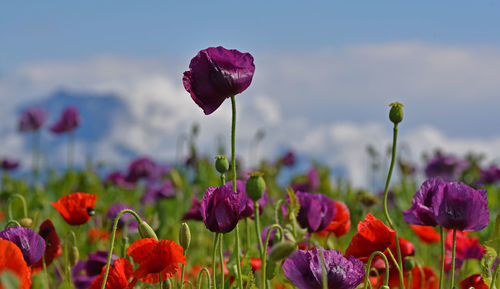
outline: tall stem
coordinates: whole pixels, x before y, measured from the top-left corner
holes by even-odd
[[[203,267],[198,275],[196,282],[197,286],[197,289],[201,289],[203,272],[207,276],[208,284],[208,288],[211,288],[211,281],[210,274],[207,268],[205,267]]]
[[[236,184],[236,170],[235,147],[235,142],[236,120],[236,108],[235,97],[231,95],[232,111],[232,116],[231,139],[231,155],[232,177],[232,187],[234,192],[237,193]],[[235,237],[236,256],[236,260],[238,283],[240,289],[243,289],[243,285],[241,269],[241,264],[240,255],[241,251],[240,248],[239,225],[237,224],[235,228],[235,232],[236,238]]]
[[[322,282],[322,288],[324,289],[328,289],[328,282],[326,266],[324,257],[323,250],[321,247],[319,250],[318,249],[320,255],[321,261]]]
[[[221,233],[219,240],[219,256],[221,268],[220,277],[220,289],[224,289],[224,265],[223,246],[223,236]]]
[[[439,226],[440,227],[441,245],[441,264],[439,282],[439,289],[443,289],[444,280],[443,279],[444,275],[445,261],[445,241],[444,243],[445,236],[444,232],[443,227]]]
[[[261,232],[260,226],[259,205],[258,201],[254,201],[254,209],[255,225],[255,229],[257,240],[259,250],[261,259],[261,268],[262,280],[263,288],[266,289],[267,282],[266,281],[266,252],[264,252],[264,250],[261,237],[260,238]]]
[[[453,289],[454,285],[455,265],[455,260],[456,242],[456,229],[453,229],[453,234],[452,253],[452,260],[450,278],[451,280],[450,285],[450,289]]]
[[[383,285],[388,285],[389,279],[389,264],[387,258],[383,253],[379,251],[374,251],[369,257],[366,267],[364,289],[366,289],[369,283],[369,277],[371,265],[373,258],[378,255],[378,256],[382,257],[383,260],[385,265],[385,270],[384,281]]]
[[[219,242],[220,234],[215,232],[214,245],[212,257],[212,284],[214,289],[216,288],[216,257],[217,247]]]

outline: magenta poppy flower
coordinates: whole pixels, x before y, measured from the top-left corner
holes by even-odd
[[[78,109],[75,107],[68,107],[62,112],[61,116],[57,122],[53,124],[50,128],[50,131],[56,134],[61,134],[68,133],[73,131],[79,126],[81,121]]]
[[[10,241],[14,243],[20,248],[24,258],[28,266],[30,266],[35,263],[41,259],[44,253],[45,249],[45,241],[39,234],[32,230],[28,228],[22,227],[10,227],[0,232],[0,238]]]
[[[110,182],[111,183],[126,189],[133,189],[137,183],[133,182],[127,181],[125,174],[119,171],[113,171],[105,178],[104,183]]]
[[[93,252],[88,255],[88,259],[85,261],[80,261],[73,267],[72,272],[72,279],[74,284],[77,289],[85,289],[89,288],[92,283],[101,273],[103,267],[107,264],[108,251],[96,251],[98,252]],[[113,265],[114,261],[118,259],[117,255],[112,254],[111,261],[111,265]]]
[[[19,167],[19,163],[18,161],[7,158],[3,158],[1,162],[1,169],[7,171],[11,171],[16,169]]]
[[[204,222],[206,226],[210,231],[218,233],[228,233],[234,229],[239,220],[242,203],[242,199],[240,194],[236,194],[230,187],[224,185],[219,187],[209,187],[204,195],[200,210]]]
[[[255,69],[252,55],[248,53],[244,53],[233,49],[229,50],[220,46],[218,47],[210,47],[200,51],[191,61],[189,66],[190,70],[184,72],[183,79],[184,86],[198,106],[202,108],[205,114],[208,115],[212,113],[223,103],[225,99],[231,97],[244,91],[251,83]]]
[[[290,150],[281,158],[281,161],[283,165],[289,167],[294,166],[295,162],[295,156],[294,152]]]
[[[415,225],[432,226],[436,226],[437,224],[434,213],[434,206],[433,199],[435,195],[441,195],[443,191],[447,184],[442,179],[438,178],[431,178],[423,183],[420,188],[415,194],[412,200],[412,206],[410,209],[403,211],[403,216],[407,223]]]
[[[480,170],[480,177],[478,183],[483,184],[492,184],[497,182],[500,181],[500,168],[496,166],[493,165],[489,167],[490,168]]]
[[[457,181],[460,177],[463,171],[469,166],[468,162],[457,158],[452,156],[446,156],[438,153],[429,161],[425,169],[425,175],[429,178],[439,177],[446,181]]]
[[[319,252],[316,248],[311,251],[305,250],[298,250],[285,260],[282,267],[284,272],[285,277],[300,289],[322,289],[322,266],[321,257]],[[345,258],[338,250],[326,250],[319,248],[323,252],[327,276],[328,288],[354,289],[362,282],[365,275],[365,270],[361,261],[352,256]]]
[[[297,218],[298,223],[304,228],[307,228],[309,232],[318,232],[326,228],[336,215],[336,207],[333,200],[322,194],[314,194],[303,192],[299,191],[295,192],[300,204],[300,209]]]
[[[249,198],[246,192],[246,181],[238,180],[236,182],[237,193],[240,195],[241,200],[240,219],[248,218],[252,218],[254,213],[254,204],[253,200]],[[264,206],[265,206],[268,198],[267,189],[266,187],[266,192],[262,197],[258,199],[259,207],[259,215],[262,214]],[[228,188],[232,189],[232,181],[225,183]]]
[[[157,201],[161,199],[165,199],[174,198],[176,195],[176,190],[171,181],[166,181],[159,184],[154,184],[152,183],[147,185],[144,193],[140,201],[145,204],[152,204]]]
[[[480,231],[489,224],[489,211],[486,190],[476,190],[462,183],[457,183],[453,182],[447,184],[444,188],[442,193],[434,195],[433,208],[437,224],[441,225],[443,228],[461,230],[459,231],[469,232]]]
[[[182,219],[182,221],[190,220],[203,221],[203,219],[201,215],[201,201],[200,201],[194,197],[191,198],[192,204],[192,205],[189,210],[185,213]]]
[[[18,128],[19,131],[22,132],[36,131],[46,122],[47,118],[47,113],[44,108],[37,107],[33,107],[23,112],[19,121]]]
[[[158,169],[156,163],[147,157],[142,157],[144,158],[139,158],[133,161],[129,164],[128,171],[126,178],[126,181],[134,183],[144,178],[144,179],[153,180],[157,179],[158,175]]]

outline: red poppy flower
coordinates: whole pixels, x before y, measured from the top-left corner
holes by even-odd
[[[81,193],[77,192],[62,197],[56,202],[51,202],[52,206],[57,209],[66,222],[70,225],[78,225],[85,224],[94,213],[94,208],[97,196],[98,195],[93,194]]]
[[[260,269],[262,264],[261,259],[259,258],[250,258],[250,264],[253,272],[254,272]]]
[[[477,237],[469,237],[468,234],[457,230],[456,239],[456,257],[455,264],[456,268],[461,268],[464,260],[469,259],[475,259],[480,260],[484,254],[485,250],[484,246],[480,245]],[[447,271],[451,269],[451,258],[452,250],[453,234],[451,230],[447,233],[447,237],[445,241],[445,270]]]
[[[330,233],[333,233],[337,238],[343,236],[349,231],[351,223],[350,222],[350,215],[349,210],[345,203],[338,201],[334,201],[336,209],[336,214],[333,219],[329,224],[324,230],[317,233],[320,236],[326,236]]]
[[[345,257],[353,256],[365,262],[367,261],[370,254],[376,251],[385,251],[394,241],[395,235],[395,231],[388,227],[381,221],[375,218],[372,214],[368,213],[364,220],[357,225],[358,232],[352,239],[346,251]]]
[[[97,228],[92,228],[88,230],[88,239],[90,243],[95,243],[99,240],[101,240],[105,241],[110,239],[110,232],[108,231],[101,231]],[[118,232],[117,230],[117,234],[118,236]]]
[[[170,240],[163,240],[159,241],[152,238],[147,238],[138,240],[131,244],[127,250],[127,254],[133,258],[140,266],[133,272],[134,281],[132,281],[135,285],[136,279],[138,279],[147,283],[159,283],[159,273],[161,273],[161,279],[165,280],[173,276],[179,268],[179,263],[185,264],[185,257],[183,254],[183,248],[175,242]]]
[[[481,274],[473,274],[460,282],[459,284],[462,289],[474,288],[477,289],[487,289],[489,288],[487,284],[485,284],[484,280]]]
[[[413,231],[422,242],[429,244],[440,242],[440,234],[438,234],[434,228],[434,227],[430,226],[410,225],[410,226]]]
[[[439,286],[439,279],[438,277],[431,268],[426,266],[422,267],[415,266],[411,272],[411,285],[408,289],[437,289]],[[400,284],[399,279],[399,274],[396,268],[390,271],[390,275],[388,285],[389,287],[394,288],[399,287]],[[380,274],[377,276],[370,276],[370,282],[373,288],[380,288],[383,284],[384,274]],[[408,279],[408,274],[406,274],[404,278],[404,284],[407,284]]]
[[[0,238],[0,274],[4,271],[8,271],[13,274],[20,280],[19,289],[29,289],[31,286],[31,275],[30,270],[25,260],[21,251],[18,246],[14,243],[10,241]],[[0,283],[0,289],[3,288]]]
[[[128,287],[129,281],[132,276],[133,272],[133,267],[131,263],[127,259],[123,258],[118,258],[114,263],[114,264],[109,270],[105,288],[108,289],[123,289]],[[106,266],[103,266],[101,274],[93,281],[89,288],[90,289],[99,289],[101,288],[104,277]]]
[[[46,266],[48,266],[52,263],[55,258],[62,254],[61,245],[60,239],[51,220],[47,219],[40,225],[39,234],[45,241],[46,246],[45,247],[44,255]],[[43,261],[41,258],[38,262],[32,264],[31,268],[33,273],[40,272],[43,268]]]

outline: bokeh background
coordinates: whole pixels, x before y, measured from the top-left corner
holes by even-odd
[[[255,59],[256,71],[251,87],[238,97],[237,152],[246,167],[256,164],[258,158],[278,156],[292,149],[304,163],[311,159],[333,167],[333,174],[348,176],[356,186],[366,186],[368,182],[369,159],[366,149],[370,144],[383,155],[391,141],[392,126],[388,120],[389,103],[400,100],[405,106],[405,119],[400,126],[402,154],[418,164],[424,154],[431,155],[437,149],[460,156],[470,151],[485,154],[487,163],[500,160],[500,16],[500,3],[495,1],[454,1],[279,1],[35,1],[28,3],[5,1],[0,3],[0,155],[20,160],[25,171],[31,168],[31,138],[16,132],[20,112],[32,106],[41,106],[49,110],[49,126],[67,105],[78,106],[82,115],[82,125],[76,132],[77,166],[84,166],[86,161],[104,161],[108,167],[121,167],[136,156],[149,156],[166,163],[188,156],[187,148],[178,150],[195,123],[200,127],[197,143],[203,155],[214,156],[222,145],[228,146],[230,134],[230,101],[210,116],[205,116],[182,86],[182,73],[187,70],[190,59],[201,49],[219,45],[251,53]],[[66,154],[64,138],[56,138],[45,129],[42,136],[42,148],[45,166],[64,166]],[[254,138],[262,131],[265,136],[256,147]]]

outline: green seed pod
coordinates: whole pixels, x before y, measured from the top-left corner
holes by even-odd
[[[143,221],[138,224],[138,229],[139,233],[142,238],[154,238],[155,240],[159,240],[158,239],[153,229],[144,221]]]
[[[79,259],[79,251],[78,247],[74,246],[72,246],[70,251],[69,254],[69,262],[71,267],[75,266]]]
[[[415,261],[413,257],[406,257],[404,260],[404,269],[411,270],[415,267]]]
[[[191,233],[188,225],[186,224],[188,223],[182,223],[179,232],[179,242],[182,247],[183,247],[185,253],[189,247],[191,239]]]
[[[280,261],[290,256],[295,251],[297,247],[295,243],[290,241],[283,241],[273,246],[269,254],[269,260],[276,262]]]
[[[395,124],[397,124],[403,120],[403,109],[404,105],[398,102],[395,102],[390,104],[391,110],[390,108],[389,119]]]
[[[216,156],[215,167],[217,171],[221,174],[223,174],[229,171],[229,166],[230,166],[226,156],[224,155],[218,155],[220,156]]]
[[[266,184],[262,172],[256,172],[249,173],[250,177],[246,183],[246,190],[248,197],[249,197],[254,201],[256,201],[261,198],[264,194],[266,190]]]
[[[24,218],[23,218],[19,220],[19,224],[23,227],[25,227],[30,228],[33,222],[31,218],[26,217]]]

